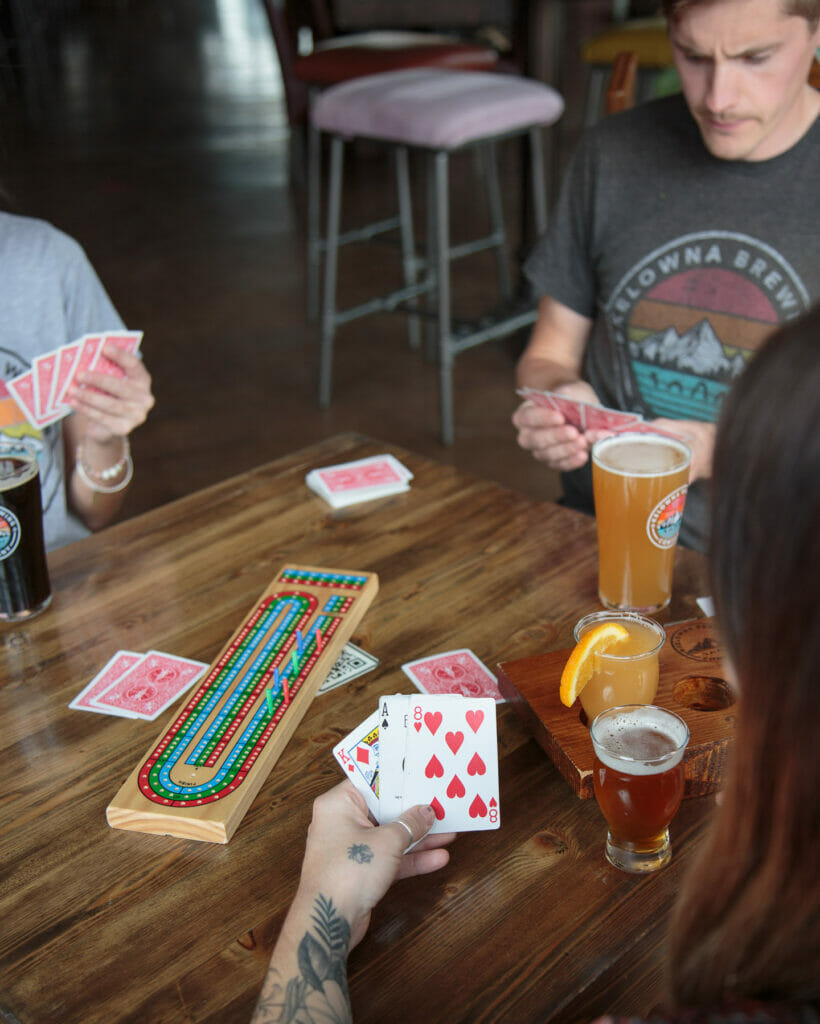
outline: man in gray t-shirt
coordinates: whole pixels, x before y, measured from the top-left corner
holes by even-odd
[[[31,368],[34,358],[77,340],[82,335],[122,330],[121,320],[79,244],[44,221],[0,212],[0,439],[22,442],[38,451],[46,544],[49,550],[71,542],[106,524],[117,512],[132,472],[127,435],[142,422],[153,404],[150,375],[137,357],[107,345],[105,355],[120,365],[124,375],[121,379],[90,373],[65,396],[75,412],[66,419],[39,430],[31,426],[4,383]]]
[[[568,171],[550,229],[532,253],[524,268],[542,295],[538,320],[517,372],[518,385],[559,391],[579,399],[639,413],[686,439],[693,449],[692,480],[681,530],[681,541],[702,549],[707,539],[707,493],[715,422],[725,391],[766,337],[781,324],[800,315],[820,298],[820,230],[817,187],[820,150],[820,95],[806,81],[820,35],[820,0],[810,0],[815,9],[793,7],[795,0],[666,0],[671,40],[684,93],[606,119],[585,135]],[[566,503],[592,512],[588,449],[600,434],[580,433],[559,415],[525,403],[513,415],[520,445],[562,473]]]

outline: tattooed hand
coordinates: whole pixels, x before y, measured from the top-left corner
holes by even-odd
[[[346,973],[347,954],[365,935],[373,909],[395,879],[433,872],[448,862],[449,852],[443,848],[455,835],[439,834],[424,838],[435,820],[432,809],[420,805],[402,813],[401,821],[378,827],[370,821],[365,800],[347,780],[315,800],[297,894],[283,926],[253,1019],[256,1024],[268,1021],[350,1020]],[[403,852],[414,843],[413,852]]]

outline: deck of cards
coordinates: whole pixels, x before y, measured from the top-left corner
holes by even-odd
[[[341,508],[354,504],[408,491],[413,474],[392,455],[385,454],[312,470],[306,476],[306,485],[334,508]]]
[[[203,675],[210,666],[201,662],[152,650],[144,654],[128,651],[118,651],[103,668],[69,704],[70,708],[130,718],[153,720],[171,705]]]
[[[123,373],[120,367],[101,353],[106,341],[130,353],[138,352],[143,332],[118,331],[84,336],[73,342],[35,358],[31,369],[7,382],[7,386],[32,427],[41,429],[70,414],[73,410],[65,401],[65,396],[80,372],[94,371],[122,377]]]
[[[500,825],[496,705],[492,698],[469,698],[456,695],[414,695],[398,694],[381,697],[376,711],[334,747],[333,754],[348,779],[361,791],[375,820],[382,824],[395,820],[405,810],[419,803],[432,805],[436,818],[431,833],[498,829]]]
[[[640,413],[626,412],[578,400],[559,393],[528,388],[522,388],[517,391],[518,395],[538,406],[557,411],[563,415],[566,422],[582,432],[590,430],[663,434],[669,434],[645,421]]]

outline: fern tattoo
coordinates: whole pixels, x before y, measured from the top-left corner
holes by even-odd
[[[276,971],[272,971],[258,1003],[254,1020],[260,1022],[280,1022],[284,1024],[312,1024],[335,1022],[350,1024],[352,1017],[349,1001],[346,966],[350,937],[350,924],[335,908],[332,901],[319,894],[314,905],[312,917],[313,929],[305,933],[296,952],[300,975],[291,979],[283,986]]]

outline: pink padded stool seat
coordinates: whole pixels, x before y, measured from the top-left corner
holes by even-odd
[[[535,229],[540,233],[546,229],[546,192],[541,129],[557,121],[564,109],[563,98],[544,83],[512,75],[430,68],[401,70],[359,78],[330,87],[317,98],[312,111],[312,126],[331,136],[331,168],[329,182],[327,232],[322,247],[326,254],[319,369],[319,406],[326,407],[330,403],[334,338],[338,326],[377,311],[403,309],[410,313],[411,344],[418,343],[413,330],[418,327],[418,297],[423,296],[435,304],[437,333],[434,340],[439,362],[441,439],[450,445],[454,438],[452,374],[456,355],[468,348],[512,333],[535,321],[537,310],[534,301],[493,316],[484,316],[471,328],[454,330],[450,289],[450,261],[486,249],[494,249],[502,299],[513,299],[501,198],[493,147],[497,139],[524,134],[528,135]],[[393,150],[396,159],[404,283],[402,288],[347,309],[336,309],[336,285],[339,245],[368,239],[397,225],[395,221],[378,222],[339,236],[344,142],[355,137],[383,142]],[[449,156],[454,150],[469,146],[477,147],[484,158],[491,234],[457,246],[451,245],[449,222]],[[428,188],[426,260],[419,260],[415,253],[407,155],[410,147],[426,154]],[[419,283],[416,270],[424,268],[425,278]]]
[[[552,88],[536,81],[511,75],[475,72],[467,73],[436,69],[411,69],[369,76],[347,82],[326,91],[318,98],[313,111],[314,122],[322,131],[338,134],[347,138],[366,137],[426,148],[451,150],[473,142],[520,131],[535,125],[553,124],[564,110],[564,99]]]

